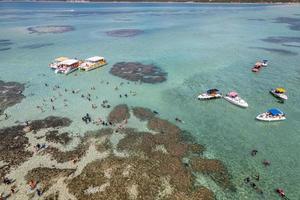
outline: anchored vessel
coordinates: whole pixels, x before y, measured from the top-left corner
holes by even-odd
[[[270,109],[266,112],[258,115],[256,118],[257,120],[270,122],[273,121],[281,121],[286,119],[285,114],[280,110],[276,108],[271,108],[273,109]]]
[[[199,95],[198,98],[200,100],[206,100],[220,98],[222,97],[222,94],[218,92],[220,91],[217,89],[210,89],[208,90],[206,91],[208,92]]]
[[[71,73],[78,69],[79,65],[80,65],[80,61],[75,59],[67,59],[69,60],[65,60],[61,62],[60,62],[56,70],[55,69],[55,73],[59,73],[66,74],[66,75]]]
[[[49,67],[52,69],[57,69],[57,68],[61,62],[62,62],[69,59],[68,57],[60,57],[56,58],[53,62],[49,64]]]
[[[80,70],[89,71],[103,66],[107,64],[107,63],[104,57],[96,56],[88,58],[87,57],[84,62],[80,64],[79,68]]]
[[[285,95],[286,90],[283,88],[275,88],[277,89],[272,89],[271,88],[270,93],[277,98],[284,100],[287,100],[288,98],[286,94]]]
[[[234,92],[229,92],[224,98],[224,99],[233,104],[244,108],[248,107],[248,103],[240,97],[239,97],[238,93]]]

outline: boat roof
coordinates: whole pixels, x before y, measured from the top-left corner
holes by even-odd
[[[55,59],[56,62],[60,62],[70,59],[67,57],[59,57]]]
[[[86,61],[95,62],[99,61],[104,59],[104,57],[98,56],[92,56],[94,57],[87,58]]]
[[[276,88],[275,91],[278,92],[283,93],[287,91],[283,88],[281,87],[280,87],[278,88]]]
[[[268,111],[271,115],[275,115],[284,114],[282,111],[276,108],[271,108],[273,109],[269,109]]]
[[[214,93],[220,91],[217,89],[211,89],[207,90],[207,93]]]
[[[230,92],[227,94],[231,97],[237,97],[238,95],[238,93],[233,91],[231,92]]]
[[[80,61],[76,60],[77,59],[67,59],[69,60],[65,60],[60,63],[60,64],[65,65],[72,65]]]

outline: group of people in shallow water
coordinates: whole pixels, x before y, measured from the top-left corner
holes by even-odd
[[[244,180],[245,183],[250,185],[251,189],[252,188],[258,193],[262,195],[263,195],[263,190],[260,188],[258,186],[256,182],[258,182],[260,179],[260,175],[258,174],[251,178],[247,176]],[[288,199],[285,194],[284,190],[280,188],[275,189],[275,191],[278,195],[284,199],[288,200]],[[262,164],[267,167],[271,165],[271,162],[268,160],[263,160]],[[254,149],[251,152],[251,156],[256,156],[258,152],[258,150]]]

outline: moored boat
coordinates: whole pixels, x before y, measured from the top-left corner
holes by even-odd
[[[270,93],[277,98],[284,100],[287,100],[288,98],[286,94],[286,90],[283,88],[275,88],[277,89],[272,89],[271,88]]]
[[[104,57],[96,56],[88,58],[84,61],[84,62],[80,64],[79,69],[86,71],[89,71],[103,66],[107,64],[107,63]]]
[[[70,59],[67,57],[59,57],[57,58],[53,61],[53,62],[49,64],[49,67],[52,69],[58,69],[56,68],[60,65],[58,64],[64,61]]]
[[[231,103],[244,108],[248,107],[248,103],[240,97],[239,97],[238,93],[234,92],[230,92],[223,98],[226,100]]]
[[[280,110],[276,108],[271,108],[273,109],[270,109],[266,112],[258,115],[256,118],[257,120],[270,122],[273,121],[281,121],[286,119],[285,114]]]
[[[56,70],[55,69],[55,73],[59,73],[66,74],[66,75],[71,73],[78,69],[79,65],[80,65],[80,61],[75,59],[67,59],[69,60],[65,60],[61,62],[60,62]]]
[[[199,95],[198,98],[200,100],[205,100],[214,99],[221,98],[222,96],[222,94],[218,92],[220,91],[217,89],[210,89],[208,90],[206,91],[208,92]]]

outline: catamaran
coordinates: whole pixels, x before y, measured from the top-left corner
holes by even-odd
[[[65,60],[61,62],[60,62],[56,70],[55,69],[55,73],[59,73],[66,74],[66,75],[71,73],[78,69],[79,65],[80,65],[80,61],[75,59],[67,59],[69,60]]]
[[[199,95],[198,98],[200,100],[206,100],[220,98],[222,97],[222,94],[218,92],[220,91],[217,89],[210,89],[208,90],[206,91],[208,92]]]
[[[50,63],[49,66],[51,69],[58,69],[56,68],[60,65],[58,64],[64,61],[70,59],[67,57],[59,57],[55,59],[54,62]]]
[[[274,96],[281,99],[286,100],[288,99],[287,95],[285,94],[286,90],[283,88],[275,88],[277,89],[272,89],[271,88],[270,93]]]
[[[273,109],[270,109],[266,112],[258,115],[256,118],[257,120],[270,122],[273,121],[281,121],[286,119],[285,114],[280,110],[276,108],[271,108]]]
[[[248,103],[240,97],[239,97],[238,93],[234,92],[230,92],[223,98],[226,100],[231,103],[244,108],[248,107]]]
[[[88,58],[84,61],[84,62],[80,64],[79,69],[81,70],[88,71],[98,68],[107,64],[107,63],[104,57],[96,56]]]

